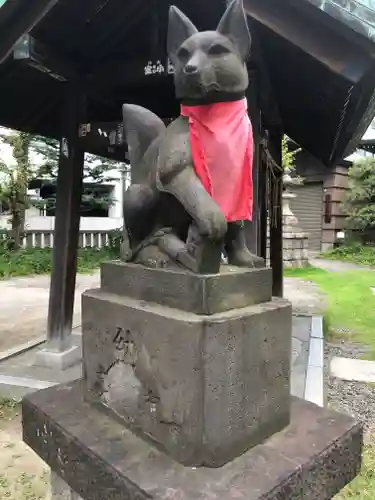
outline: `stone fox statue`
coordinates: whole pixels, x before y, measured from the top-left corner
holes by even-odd
[[[246,245],[243,221],[252,218],[252,166],[253,144],[251,125],[247,113],[245,94],[249,81],[245,62],[251,48],[251,38],[241,0],[234,0],[228,7],[215,31],[199,32],[188,18],[174,6],[169,7],[168,54],[175,68],[175,84],[176,96],[181,102],[181,116],[166,127],[161,119],[145,108],[129,104],[123,104],[124,128],[132,170],[132,184],[124,195],[124,234],[123,259],[150,267],[184,267],[195,272],[218,272],[222,251],[226,254],[229,264],[247,267],[263,266],[263,260],[250,253]]]

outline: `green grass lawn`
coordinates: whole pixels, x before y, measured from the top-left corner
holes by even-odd
[[[325,313],[326,323],[329,327],[328,338],[344,338],[350,341],[359,342],[371,346],[372,350],[371,356],[375,359],[375,294],[371,291],[371,287],[375,287],[375,271],[371,270],[361,271],[353,271],[341,273],[334,273],[311,267],[305,269],[285,270],[285,276],[298,278],[316,283],[327,296],[327,309]],[[363,500],[375,500],[375,435],[365,447],[361,474],[339,494],[335,496],[335,500],[348,500],[352,499]],[[351,333],[340,333],[341,328],[349,331]]]
[[[300,278],[316,283],[327,296],[327,309],[324,314],[329,330],[327,334],[336,337],[342,337],[348,340],[356,341],[371,346],[373,355],[375,360],[375,295],[370,289],[375,286],[375,271],[370,270],[360,271],[359,270],[340,273],[334,273],[312,267],[304,269],[285,270],[285,276]],[[340,329],[348,330],[350,332],[340,334]]]
[[[361,474],[349,485],[336,496],[335,495],[334,500],[374,500],[375,496],[375,440],[365,446],[363,457],[363,462]]]

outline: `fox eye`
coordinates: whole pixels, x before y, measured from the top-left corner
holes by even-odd
[[[229,53],[229,49],[224,46],[220,44],[213,44],[209,49],[209,53],[213,55],[222,55],[228,53]]]
[[[178,51],[177,53],[177,57],[181,60],[186,60],[190,57],[190,53],[189,52],[185,47],[181,47]]]

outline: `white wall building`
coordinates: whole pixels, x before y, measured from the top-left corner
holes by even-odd
[[[81,231],[91,232],[92,231],[108,231],[122,227],[122,206],[124,186],[127,188],[130,182],[129,176],[122,172],[121,163],[117,169],[106,172],[107,182],[104,177],[103,184],[109,187],[109,195],[112,201],[108,211],[108,217],[81,217],[80,224]],[[30,231],[53,231],[56,217],[44,215],[43,211],[35,207],[31,207],[26,210],[26,228]],[[0,159],[10,166],[14,163],[11,147],[9,145],[0,143]],[[0,228],[7,228],[9,219],[8,214],[0,213]],[[37,165],[43,160],[36,154],[32,154],[30,160],[32,164]],[[39,199],[39,190],[29,190],[30,198]],[[0,134],[9,134],[9,130],[0,127]],[[5,174],[0,172],[0,183]],[[89,183],[93,180],[86,177],[85,182]]]

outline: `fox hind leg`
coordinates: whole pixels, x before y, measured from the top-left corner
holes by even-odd
[[[240,267],[256,268],[265,266],[264,259],[253,254],[249,250],[247,246],[246,240],[244,223],[241,221],[236,222],[232,222],[228,224],[228,230],[225,237],[225,244],[224,248],[229,264]]]
[[[124,227],[123,232],[122,259],[126,261],[131,260],[135,248],[140,245],[145,238],[153,231],[156,221],[156,216],[159,193],[146,185],[134,184],[129,187],[124,193],[123,206]]]

